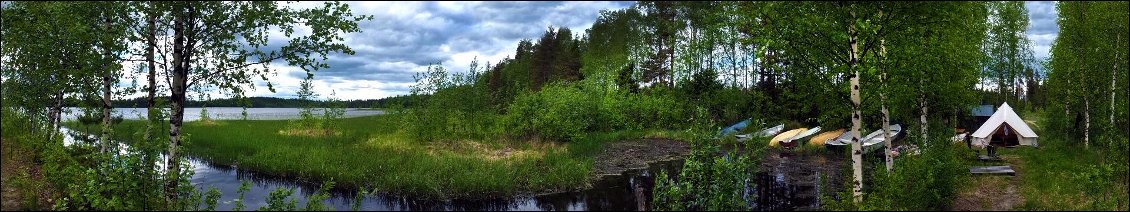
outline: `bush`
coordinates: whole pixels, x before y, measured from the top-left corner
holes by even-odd
[[[715,211],[720,210],[751,210],[748,200],[754,199],[755,194],[747,193],[747,187],[753,187],[746,180],[751,178],[750,174],[756,172],[759,157],[762,149],[758,148],[748,149],[744,152],[729,151],[719,155],[721,150],[713,141],[701,140],[694,144],[691,156],[686,160],[677,180],[673,180],[664,172],[659,173],[656,178],[653,199],[652,210],[676,211],[703,210]]]
[[[603,132],[619,130],[657,129],[676,129],[688,127],[699,121],[705,120],[705,112],[697,107],[690,107],[680,102],[668,91],[662,88],[653,89],[654,93],[648,94],[629,93],[608,81],[602,81],[594,77],[574,83],[556,83],[545,86],[538,92],[521,94],[507,108],[507,113],[498,127],[501,132],[516,136],[534,135],[543,138],[557,140],[570,140],[589,132]]]
[[[442,139],[475,138],[483,138],[489,135],[489,129],[493,124],[495,115],[492,109],[489,92],[484,82],[479,80],[479,74],[473,62],[471,71],[467,73],[449,73],[439,64],[430,65],[427,72],[420,73],[415,76],[417,84],[412,87],[412,95],[428,95],[421,104],[407,111],[408,117],[404,124],[412,136],[419,140],[428,141]]]
[[[560,84],[552,84],[543,88],[538,92],[522,94],[507,108],[508,114],[504,117],[501,131],[519,135],[537,135],[543,138],[562,140],[569,140],[577,137],[594,125],[600,114],[594,101],[580,89],[572,86]]]
[[[641,128],[680,128],[690,126],[690,121],[696,118],[705,116],[704,112],[695,110],[699,106],[685,105],[676,100],[673,95],[665,94],[654,94],[652,95],[631,95],[626,98],[626,112],[628,117],[632,117],[632,122],[640,125]]]
[[[257,211],[297,211],[297,200],[291,197],[295,190],[294,188],[279,188],[269,193],[266,199],[266,205],[260,207]]]
[[[905,155],[896,160],[892,172],[888,173],[881,165],[876,165],[874,171],[864,170],[874,178],[870,185],[865,184],[864,200],[857,204],[852,202],[851,186],[845,186],[845,191],[838,194],[842,198],[838,201],[825,197],[822,202],[828,202],[825,209],[838,210],[900,210],[925,211],[944,210],[950,205],[957,194],[959,187],[968,175],[959,153],[954,145],[933,145],[922,151],[922,155]],[[932,143],[944,143],[941,139]]]

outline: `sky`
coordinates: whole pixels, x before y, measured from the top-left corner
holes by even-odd
[[[425,71],[428,65],[439,62],[450,72],[466,72],[472,60],[478,59],[481,68],[488,63],[494,64],[506,57],[512,57],[519,41],[523,39],[537,40],[549,27],[568,27],[577,35],[590,27],[597,18],[601,10],[614,10],[634,6],[634,2],[606,2],[347,2],[355,15],[374,15],[374,20],[360,22],[361,33],[346,34],[344,43],[355,51],[356,55],[331,54],[327,62],[331,68],[314,72],[314,90],[322,99],[334,91],[338,99],[373,99],[408,94],[415,73]],[[271,93],[266,87],[266,83],[258,78],[254,81],[256,90],[247,92],[247,96],[265,96],[287,98],[295,98],[301,81],[305,76],[305,72],[295,67],[288,66],[284,63],[272,63],[271,67],[277,70],[277,75],[269,78],[277,93]],[[297,2],[292,6],[298,8],[321,6],[320,2]],[[285,42],[286,37],[279,33],[273,33],[270,42]],[[213,94],[212,98],[223,96]]]
[[[481,65],[496,63],[506,57],[512,57],[518,42],[523,39],[537,40],[548,27],[567,27],[577,34],[584,32],[598,18],[600,10],[615,10],[633,6],[635,2],[347,2],[355,14],[373,15],[375,19],[360,23],[361,33],[346,34],[344,43],[355,51],[356,55],[331,54],[327,62],[330,68],[315,72],[314,89],[321,99],[334,92],[337,98],[347,100],[380,98],[408,94],[415,73],[424,71],[428,65],[439,62],[449,71],[466,72],[472,60],[477,59]],[[1057,35],[1055,2],[1025,2],[1030,19],[1026,34],[1031,41],[1035,57],[1041,60],[1048,57],[1051,44]],[[254,81],[256,89],[247,93],[247,96],[261,96],[295,98],[305,71],[282,63],[274,63],[270,65],[277,70],[277,75],[269,77],[277,92],[273,93],[266,89],[266,82],[258,79]],[[321,2],[298,2],[291,5],[298,8],[320,6]],[[272,33],[272,43],[280,44],[287,39],[280,33]],[[221,98],[225,95],[216,93],[212,98]]]
[[[1031,42],[1034,55],[1038,60],[1046,60],[1050,53],[1050,47],[1058,34],[1059,28],[1056,22],[1057,14],[1055,6],[1055,2],[1047,1],[1026,1],[1025,6],[1029,14],[1029,25],[1026,34]]]

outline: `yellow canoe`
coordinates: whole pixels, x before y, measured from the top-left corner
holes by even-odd
[[[838,130],[829,131],[822,133],[812,137],[809,141],[808,143],[811,145],[823,145],[828,141],[832,139],[834,139],[842,134],[847,130],[844,129],[836,129]]]
[[[777,146],[783,140],[788,139],[796,135],[807,130],[807,128],[798,128],[781,133],[771,139],[768,145],[771,146]]]

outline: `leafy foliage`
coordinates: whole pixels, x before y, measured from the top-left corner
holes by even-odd
[[[676,129],[690,126],[699,121],[706,115],[701,111],[693,109],[698,107],[686,105],[676,100],[669,94],[635,94],[620,90],[609,81],[602,81],[600,77],[593,77],[574,84],[565,83],[546,86],[540,91],[519,96],[507,108],[508,113],[504,116],[499,127],[507,130],[514,135],[534,135],[544,138],[558,140],[570,140],[589,132],[602,132],[620,130],[653,129]],[[656,89],[656,93],[665,91]]]
[[[329,190],[333,188],[334,184],[332,180],[323,183],[321,187],[315,194],[310,196],[307,201],[304,211],[322,211],[333,210],[333,208],[325,205],[323,201],[329,197]]]
[[[266,199],[266,205],[265,205],[256,210],[259,211],[294,211],[298,208],[296,207],[297,201],[290,197],[294,192],[294,188],[280,188],[271,192]]]
[[[706,210],[710,211],[727,210],[751,210],[749,202],[757,197],[751,191],[755,185],[750,184],[747,180],[752,178],[751,174],[756,172],[759,163],[757,158],[760,154],[761,148],[749,148],[741,152],[732,150],[728,151],[723,151],[716,145],[714,140],[702,139],[694,143],[690,157],[686,159],[677,179],[673,180],[666,172],[662,172],[657,175],[653,198],[653,210],[668,211],[689,211]]]
[[[914,211],[945,210],[951,205],[960,187],[964,185],[968,176],[967,166],[961,157],[965,155],[956,149],[966,147],[962,145],[934,145],[924,149],[920,155],[903,155],[896,159],[892,173],[883,168],[871,173],[873,181],[869,187],[870,192],[865,194],[863,202],[855,203],[847,198],[837,200],[826,196],[821,197],[826,209],[837,210],[881,210]],[[838,194],[841,198],[851,196],[851,191],[844,191]],[[935,143],[943,143],[943,140]]]

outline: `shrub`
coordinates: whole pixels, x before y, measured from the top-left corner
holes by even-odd
[[[552,84],[544,87],[538,92],[523,94],[515,99],[513,103],[507,109],[508,113],[504,118],[501,131],[508,131],[512,134],[524,135],[528,134],[537,135],[543,138],[565,140],[576,138],[593,126],[598,115],[597,108],[592,99],[579,88],[563,84]]]
[[[875,166],[874,171],[864,170],[870,172],[873,179],[870,185],[865,184],[864,200],[857,204],[852,202],[851,186],[845,186],[845,191],[838,193],[841,198],[837,201],[825,197],[821,202],[826,202],[825,209],[840,210],[901,210],[923,211],[944,210],[950,205],[957,194],[959,187],[968,175],[959,153],[954,145],[933,145],[924,149],[920,155],[904,155],[895,161],[893,172],[888,172],[880,165]],[[932,143],[944,143],[941,139]]]
[[[274,191],[270,192],[266,200],[266,204],[258,209],[258,211],[293,211],[297,210],[297,200],[291,197],[294,192],[294,188],[279,188]]]
[[[677,180],[673,180],[664,172],[659,173],[656,178],[653,199],[652,210],[686,211],[691,210],[708,210],[712,211],[723,210],[751,210],[748,200],[753,199],[755,194],[746,193],[748,187],[755,186],[746,181],[756,171],[759,157],[762,149],[758,148],[747,149],[743,152],[730,151],[724,152],[712,141],[702,140],[693,144],[691,157],[687,158]],[[735,142],[731,138],[729,142]]]
[[[415,76],[417,84],[412,86],[412,95],[429,95],[421,104],[407,111],[408,115],[404,126],[412,136],[419,140],[429,141],[439,139],[482,138],[488,135],[495,116],[491,109],[490,94],[486,85],[478,80],[480,75],[473,62],[472,69],[467,73],[457,73],[449,74],[446,69],[439,64],[430,65],[427,72],[420,73]]]
[[[664,88],[652,88],[648,94],[629,93],[611,82],[598,77],[592,77],[578,82],[570,83],[554,83],[543,87],[541,91],[519,95],[507,108],[507,112],[498,128],[504,133],[517,136],[534,135],[547,139],[562,140],[572,140],[584,133],[623,130],[654,129],[678,129],[688,127],[705,119],[705,112],[698,107],[684,104],[676,99],[671,91]]]

